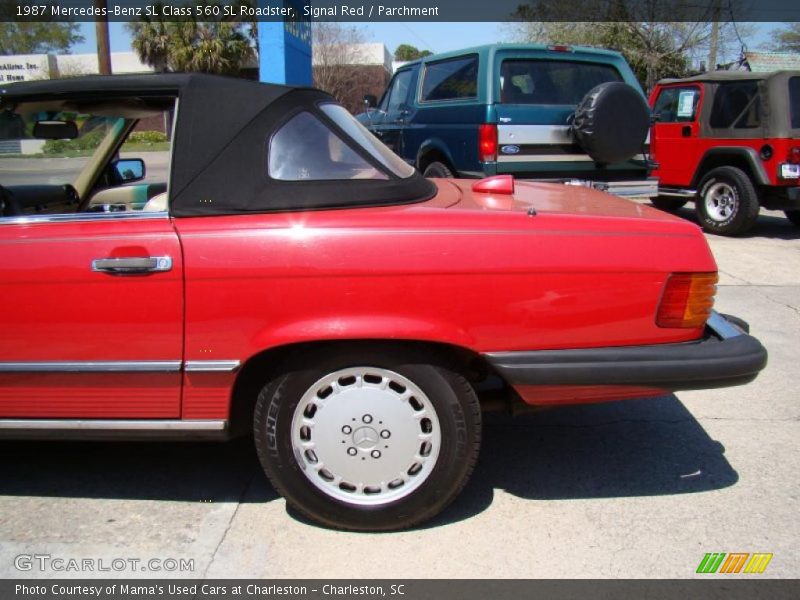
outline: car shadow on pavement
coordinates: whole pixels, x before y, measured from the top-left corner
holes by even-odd
[[[250,485],[263,476],[251,439],[242,439],[227,443],[155,442],[146,443],[9,441],[0,443],[0,495],[210,502],[266,502],[278,497],[269,485]]]
[[[800,238],[800,228],[791,223],[782,213],[777,211],[765,212],[762,210],[752,229],[745,233],[735,237],[744,238],[764,238],[773,239],[794,240]],[[699,225],[693,205],[688,205],[671,213]]]
[[[504,413],[486,413],[481,453],[472,478],[453,504],[444,513],[422,528],[441,526],[473,517],[491,506],[496,488],[531,501],[666,495],[709,491],[734,485],[739,477],[724,456],[724,446],[712,440],[674,394],[658,398],[549,409],[512,418]],[[227,443],[143,443],[7,441],[0,444],[0,495],[14,496],[123,499],[204,502],[264,503],[279,498],[260,469],[251,438]],[[293,519],[305,520],[290,510]]]
[[[528,500],[560,500],[667,495],[710,491],[732,486],[738,481],[738,475],[725,458],[723,445],[713,440],[674,394],[656,398],[547,409],[513,418],[503,413],[490,413],[485,416],[481,454],[470,482],[451,507],[430,525],[435,526],[468,518],[485,510],[493,501],[494,490],[499,489]]]

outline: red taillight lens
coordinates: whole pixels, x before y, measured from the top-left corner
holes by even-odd
[[[548,46],[548,50],[558,52],[572,52],[572,47],[568,45],[562,45],[558,44],[560,45],[550,45]]]
[[[702,327],[710,315],[713,306],[718,278],[717,273],[677,273],[669,275],[657,312],[656,323],[659,327],[672,328],[695,328]]]
[[[495,162],[497,158],[497,127],[493,124],[483,124],[479,126],[478,137],[478,145],[480,162]]]
[[[790,149],[788,154],[787,161],[792,164],[800,164],[800,147],[794,147]]]

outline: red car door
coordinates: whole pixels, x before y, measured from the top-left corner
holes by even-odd
[[[0,418],[116,418],[120,419],[179,418],[180,408],[183,322],[182,261],[178,238],[166,213],[102,213],[0,218],[0,414]]]
[[[698,141],[699,129],[698,116],[700,112],[702,100],[702,89],[700,85],[683,85],[657,87],[651,100],[651,105],[658,120],[653,127],[651,145],[655,158],[660,168],[653,174],[659,178],[659,184],[669,187],[685,187],[690,185],[701,151]]]

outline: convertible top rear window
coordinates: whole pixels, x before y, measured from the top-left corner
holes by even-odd
[[[331,103],[327,103],[320,106],[324,113],[374,157],[399,177],[406,178],[414,174],[415,169],[393,152],[350,114],[343,106]]]
[[[387,175],[370,165],[348,146],[316,117],[305,111],[294,116],[275,133],[270,143],[268,172],[270,176],[276,179],[290,181],[313,180],[375,179],[388,179]]]

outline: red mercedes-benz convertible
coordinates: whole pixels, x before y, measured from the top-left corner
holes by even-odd
[[[151,75],[81,78],[0,85],[0,332],[0,437],[200,439],[252,433],[267,477],[288,502],[318,522],[345,529],[382,530],[412,526],[440,512],[462,488],[476,460],[481,436],[482,388],[501,389],[510,403],[548,405],[660,395],[670,391],[736,385],[751,381],[766,364],[766,352],[741,321],[712,311],[717,266],[698,227],[679,218],[592,190],[557,184],[516,182],[508,176],[478,181],[426,179],[386,148],[329,96],[319,91],[197,75]]]

